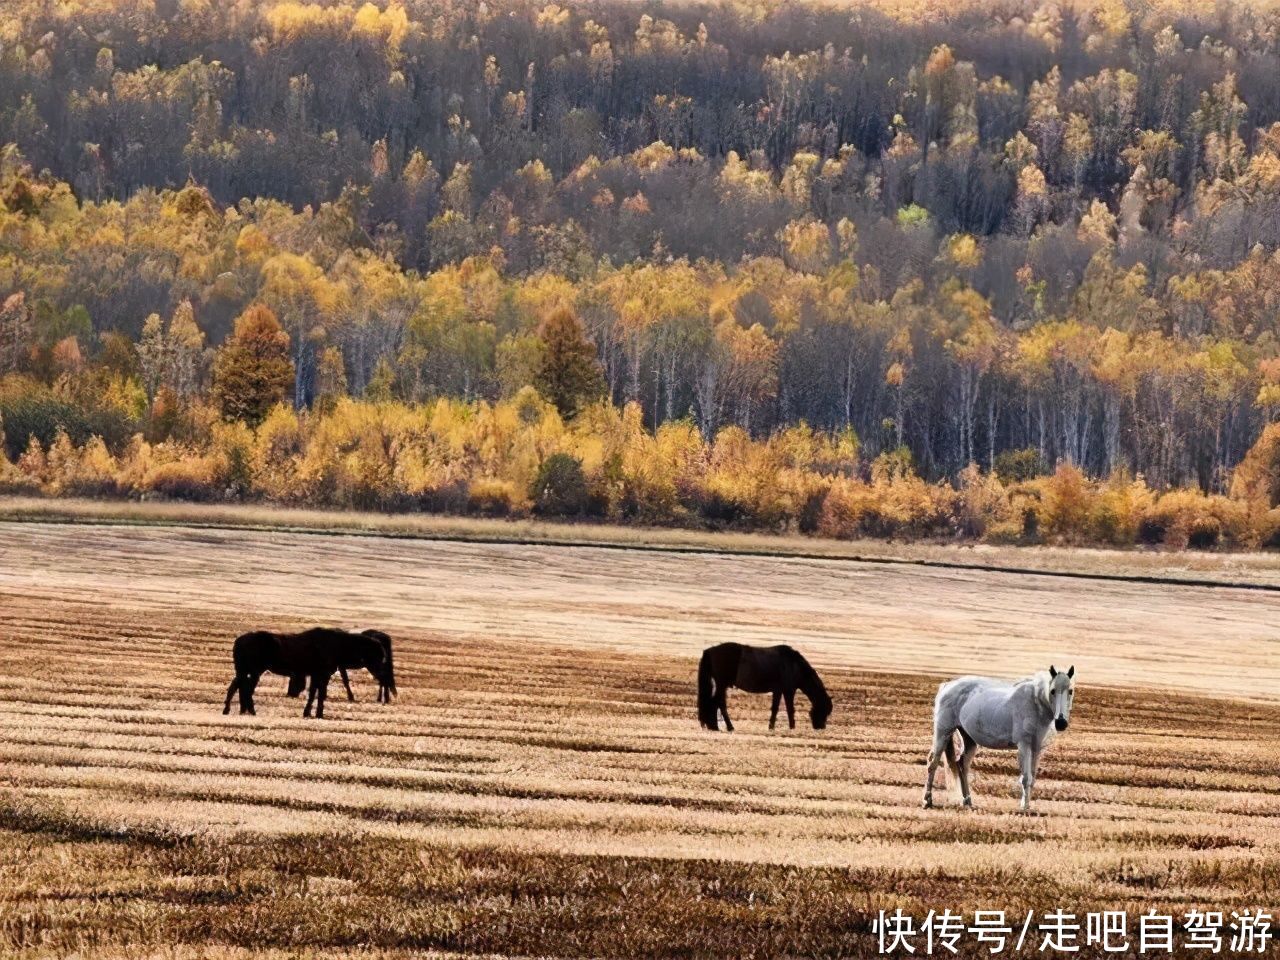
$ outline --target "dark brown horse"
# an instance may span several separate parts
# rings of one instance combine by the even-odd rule
[[[361,635],[374,638],[383,644],[390,683],[380,681],[377,702],[389,704],[391,696],[397,693],[395,688],[391,637],[384,632],[372,629],[360,631]],[[349,680],[348,669],[359,669],[365,665],[359,661],[358,651],[353,650],[353,656],[346,661],[338,664],[338,671],[349,701],[353,703],[355,699]],[[289,697],[297,697],[306,688],[308,676],[300,673],[290,677],[287,693]]]
[[[814,729],[823,729],[832,710],[833,703],[817,673],[802,655],[789,646],[756,647],[730,642],[708,648],[703,652],[698,673],[698,714],[702,726],[710,730],[718,730],[717,711],[723,715],[726,731],[734,729],[727,712],[726,693],[731,686],[752,693],[772,693],[773,697],[769,728],[775,727],[780,702],[785,701],[790,728],[795,729],[794,699],[797,688],[811,701],[810,717]]]
[[[314,702],[317,718],[322,718],[328,683],[341,663],[368,669],[386,689],[394,692],[395,684],[388,649],[378,637],[331,628],[313,628],[300,633],[282,634],[266,631],[256,631],[244,634],[236,639],[233,646],[235,676],[228,688],[223,714],[229,713],[233,694],[239,693],[241,714],[255,714],[253,695],[262,674],[269,671],[290,677],[303,676],[310,678],[310,692],[303,716],[310,718]]]

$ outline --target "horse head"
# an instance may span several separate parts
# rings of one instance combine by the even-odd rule
[[[1074,665],[1064,673],[1058,671],[1052,664],[1049,671],[1048,695],[1052,710],[1055,728],[1059,733],[1068,729],[1074,697]]]
[[[816,670],[799,654],[792,651],[800,668],[800,687],[811,702],[810,718],[814,730],[823,730],[833,709],[833,702]]]
[[[360,632],[367,642],[365,650],[366,669],[380,682],[380,701],[389,703],[390,695],[397,695],[390,635],[378,630],[369,629]]]
[[[821,730],[825,728],[828,719],[833,709],[833,701],[824,691],[811,701],[810,716],[812,725],[814,730]]]

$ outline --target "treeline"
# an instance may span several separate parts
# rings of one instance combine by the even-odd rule
[[[99,435],[118,457],[140,432],[149,444],[195,443],[206,411],[253,426],[281,396],[298,410],[332,411],[342,398],[415,405],[445,397],[502,404],[531,385],[568,419],[600,398],[634,406],[648,431],[689,421],[709,446],[729,425],[760,441],[801,421],[825,434],[858,436],[864,466],[903,449],[922,478],[954,480],[972,462],[990,475],[1011,458],[1042,474],[1065,462],[1094,477],[1139,476],[1152,491],[1185,485],[1220,494],[1280,402],[1280,50],[1280,13],[1251,5],[977,3],[948,10],[787,4],[265,3],[114,3],[10,3],[0,22],[0,259],[0,401],[9,455]]]
[[[670,421],[651,432],[638,406],[596,402],[569,421],[528,386],[509,400],[494,404],[443,399],[423,405],[338,399],[332,406],[301,413],[279,403],[253,428],[203,405],[189,411],[188,438],[153,443],[137,433],[115,451],[96,434],[78,445],[61,429],[46,447],[34,435],[13,461],[0,450],[0,494],[264,501],[279,504],[400,511],[425,511],[498,517],[592,518],[614,522],[785,531],[840,538],[947,538],[1010,544],[1063,543],[1200,548],[1280,548],[1280,425],[1270,425],[1237,470],[1230,497],[1188,489],[1152,490],[1146,483],[1118,472],[1106,481],[1089,480],[1078,467],[1062,463],[1050,474],[1041,474],[1030,452],[1002,455],[993,474],[970,465],[953,482],[926,482],[915,473],[905,448],[866,461],[853,434],[822,434],[806,426],[790,427],[754,441],[740,427],[726,427],[708,442],[689,421]]]
[[[820,272],[792,267],[785,256],[751,258],[732,266],[682,259],[598,265],[580,274],[512,271],[500,248],[421,276],[347,240],[360,228],[340,202],[297,213],[275,201],[257,200],[220,211],[203,188],[138,193],[124,203],[78,203],[65,183],[35,176],[10,150],[0,168],[0,284],[13,291],[0,304],[0,373],[18,374],[96,405],[96,394],[131,395],[135,418],[156,436],[175,411],[212,390],[215,345],[225,343],[236,317],[258,302],[272,310],[288,340],[288,398],[300,409],[337,395],[422,402],[438,396],[498,400],[532,383],[550,397],[557,388],[540,373],[548,358],[547,318],[568,311],[570,337],[585,342],[600,371],[577,392],[640,403],[648,426],[690,417],[708,439],[729,423],[758,435],[800,420],[824,430],[853,429],[871,455],[906,445],[925,477],[953,475],[972,461],[990,470],[1001,452],[1031,448],[1046,469],[1062,459],[1101,477],[1121,468],[1143,474],[1154,487],[1189,484],[1225,491],[1230,471],[1280,401],[1275,333],[1280,257],[1258,249],[1230,271],[1203,270],[1170,280],[1163,298],[1152,295],[1143,265],[1125,267],[1106,236],[1077,240],[1092,252],[1065,316],[1005,324],[965,276],[983,262],[983,246],[967,236],[940,239],[934,260],[951,264],[952,276],[935,286],[915,279],[881,300],[865,279],[874,271],[833,254]],[[848,228],[829,245],[858,242]],[[558,401],[570,414],[575,397]]]

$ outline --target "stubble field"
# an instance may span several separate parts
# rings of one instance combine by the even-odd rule
[[[1280,666],[1272,639],[1277,597],[1264,592],[791,559],[250,532],[0,523],[0,955],[205,957],[333,953],[595,956],[843,956],[875,953],[869,923],[877,910],[1094,909],[1273,908],[1280,890]],[[975,812],[919,809],[932,696],[941,677],[971,670],[1017,677],[1051,663],[1076,663],[1080,693],[1071,731],[1052,745],[1040,772],[1037,817],[1017,815],[1013,757],[984,751],[975,762]],[[356,704],[332,686],[328,720],[304,721],[282,678],[264,677],[257,717],[221,716],[232,637],[250,627],[316,624],[381,626],[395,635],[399,701],[381,708],[368,675],[355,679]],[[702,647],[723,640],[797,645],[823,674],[837,704],[828,730],[766,731],[768,698],[731,693],[734,735],[700,732],[693,711],[693,673]]]

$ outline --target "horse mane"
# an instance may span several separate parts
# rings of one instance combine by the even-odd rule
[[[1014,686],[1022,686],[1026,685],[1033,686],[1036,698],[1047,705],[1051,702],[1049,693],[1051,678],[1048,671],[1039,671],[1030,676],[1016,682]]]
[[[819,694],[829,702],[830,697],[818,673],[801,653],[789,645],[781,645],[781,651],[799,670],[802,678],[801,687],[809,698],[813,700],[813,693]]]
[[[812,668],[804,656],[791,646],[786,644],[782,644],[777,647],[779,653],[806,672],[812,672]]]

